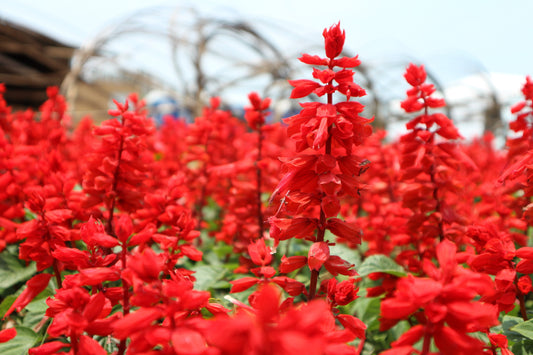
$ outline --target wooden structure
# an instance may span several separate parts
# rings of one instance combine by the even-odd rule
[[[70,69],[70,60],[74,52],[74,48],[59,42],[49,37],[17,24],[1,19],[0,24],[0,81],[6,85],[5,99],[14,109],[37,108],[46,100],[46,87],[51,86],[59,86]]]

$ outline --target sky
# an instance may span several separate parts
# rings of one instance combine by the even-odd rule
[[[97,0],[86,1],[64,0],[35,1],[31,0],[1,0],[0,17],[15,21],[42,31],[54,37],[74,45],[86,42],[107,27],[136,12],[156,6],[176,6],[193,4],[198,10],[219,14],[239,14],[251,21],[269,19],[282,23],[293,31],[302,35],[320,37],[322,29],[340,21],[347,34],[346,44],[364,59],[366,54],[371,59],[376,52],[383,57],[400,52],[406,53],[421,62],[444,66],[455,66],[458,58],[467,62],[472,66],[492,72],[526,75],[533,73],[533,55],[531,17],[533,10],[533,1],[525,0],[448,0],[444,1],[410,0],[330,0],[326,1],[300,0],[199,0],[195,1]]]

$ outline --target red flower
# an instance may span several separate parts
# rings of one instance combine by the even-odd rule
[[[270,248],[266,246],[264,239],[258,239],[256,242],[252,243],[248,246],[248,252],[254,264],[259,265],[269,265],[272,260],[272,252]]]
[[[82,185],[84,191],[88,196],[84,202],[84,207],[91,208],[103,202],[108,213],[106,226],[108,234],[114,234],[114,209],[118,208],[125,212],[132,212],[141,207],[143,192],[148,187],[149,177],[146,172],[153,159],[147,149],[145,139],[154,132],[153,122],[145,117],[142,110],[129,111],[129,100],[124,105],[115,101],[117,109],[108,111],[110,115],[116,117],[102,123],[100,127],[94,129],[94,136],[101,136],[101,140],[93,149],[88,158],[87,165]],[[130,97],[130,101],[136,102],[136,97]]]
[[[324,29],[323,34],[325,41],[325,48],[326,56],[331,59],[335,58],[341,54],[343,49],[345,38],[345,31],[340,29],[340,21],[337,25],[333,25],[328,29]]]
[[[343,332],[335,327],[335,320],[329,310],[329,305],[320,299],[296,308],[282,306],[278,289],[267,285],[259,290],[254,300],[252,310],[239,309],[234,317],[218,317],[213,321],[208,323],[204,333],[209,346],[219,351],[221,355],[270,354],[289,355],[299,351],[311,354],[349,354],[354,352],[346,343],[354,338],[353,334]],[[348,319],[346,320],[347,328],[352,327],[359,333],[362,325]]]
[[[370,120],[359,116],[363,109],[363,104],[349,101],[353,97],[358,97],[366,94],[364,89],[353,82],[354,71],[350,69],[360,64],[358,57],[334,59],[342,53],[345,39],[345,32],[340,30],[340,23],[324,30],[326,59],[305,54],[299,60],[307,64],[328,66],[322,69],[313,68],[313,77],[316,81],[305,79],[288,81],[294,87],[290,98],[299,98],[315,93],[318,97],[326,95],[327,103],[311,102],[301,104],[302,109],[299,114],[284,119],[288,126],[286,134],[296,142],[296,156],[283,159],[285,174],[271,196],[271,201],[280,202],[277,214],[270,218],[271,229],[270,236],[277,241],[293,238],[302,238],[313,242],[309,250],[307,262],[311,272],[309,299],[313,299],[318,285],[319,273],[323,266],[334,275],[343,274],[354,275],[355,271],[351,270],[352,264],[329,254],[330,241],[325,240],[326,230],[330,230],[340,241],[355,245],[361,242],[360,229],[336,217],[342,209],[340,199],[346,195],[357,198],[362,185],[358,180],[358,176],[362,171],[359,160],[352,155],[353,148],[361,144],[371,133]],[[285,273],[301,267],[301,259],[284,258],[280,269]],[[333,104],[333,93],[340,93],[346,97],[346,101]],[[282,211],[291,218],[277,217]]]
[[[437,245],[437,256],[441,269],[436,268],[430,261],[424,261],[424,269],[431,278],[418,278],[410,275],[397,281],[397,288],[392,297],[382,301],[381,306],[381,330],[388,329],[401,319],[405,319],[416,312],[417,316],[423,325],[423,332],[418,328],[395,344],[402,347],[408,337],[410,346],[424,335],[424,347],[429,346],[429,341],[432,336],[436,345],[443,354],[465,354],[469,351],[476,351],[480,353],[483,348],[484,344],[470,337],[465,333],[488,329],[498,323],[497,310],[494,306],[473,300],[478,295],[491,290],[491,280],[473,272],[463,269],[457,265],[456,256],[456,246],[450,241],[446,240]]]
[[[51,274],[42,273],[34,276],[26,283],[27,287],[17,298],[6,312],[4,318],[8,317],[13,311],[13,310],[17,310],[18,313],[25,307],[40,293],[47,287],[50,280],[52,276]]]
[[[320,270],[320,269],[330,256],[329,245],[325,242],[316,242],[311,245],[309,250],[308,263],[310,270]]]
[[[257,277],[244,277],[229,282],[232,284],[231,293],[235,293],[244,291],[256,285],[265,285],[274,282],[292,296],[300,295],[305,289],[302,283],[287,277],[283,276],[274,277],[276,270],[272,267],[268,265],[272,262],[272,257],[270,248],[266,246],[264,239],[260,239],[255,242],[248,245],[248,254],[251,256],[251,263],[259,266],[249,270]],[[287,270],[295,266],[295,265],[279,268],[289,272]],[[305,256],[302,265],[298,263],[298,267],[305,265]],[[250,296],[255,298],[255,293]]]
[[[251,107],[245,107],[245,118],[247,121],[249,126],[254,130],[260,130],[262,126],[265,122],[265,118],[268,114],[267,110],[268,110],[271,102],[271,98],[266,98],[262,101],[260,97],[256,92],[253,92],[248,95],[249,100],[252,105]]]
[[[141,331],[149,327],[152,323],[163,315],[163,311],[158,308],[150,308],[146,307],[129,314],[123,318],[114,322],[113,327],[114,329],[113,334],[119,339],[123,339],[127,338],[130,334]]]
[[[513,355],[513,354],[508,348],[508,340],[506,336],[502,334],[488,334],[489,339],[492,345],[497,347],[500,348],[502,355]]]
[[[334,306],[341,305],[346,305],[354,301],[357,297],[358,288],[355,287],[355,280],[351,279],[345,280],[339,283],[334,279],[328,280],[326,285],[328,298]]]
[[[1,330],[0,333],[0,343],[3,343],[8,341],[15,337],[17,334],[17,330],[14,328],[6,328],[8,329]]]
[[[281,263],[279,269],[281,273],[289,273],[295,270],[302,268],[307,262],[307,257],[303,256],[291,256],[289,257],[283,256],[281,260]]]
[[[65,348],[70,347],[70,344],[65,343],[58,341],[52,341],[43,344],[37,347],[36,347],[29,349],[28,354],[31,355],[54,355],[58,353],[61,349]]]

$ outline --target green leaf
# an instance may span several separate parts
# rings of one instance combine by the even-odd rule
[[[34,300],[24,308],[28,311],[24,316],[22,323],[23,326],[27,327],[32,329],[42,321],[49,306],[46,303],[47,297],[52,293],[46,288],[38,297],[40,298]]]
[[[223,285],[219,282],[225,277],[228,272],[227,270],[219,266],[205,265],[197,265],[192,269],[196,272],[194,275],[196,279],[195,285],[195,289],[200,290],[209,290],[215,288],[219,288]]]
[[[396,276],[406,276],[406,272],[401,266],[397,264],[390,258],[384,255],[372,255],[367,258],[362,263],[357,270],[360,276],[366,276],[372,273],[378,272],[390,274]]]
[[[7,252],[0,253],[0,293],[12,286],[18,283],[23,282],[31,278],[36,272],[36,268],[35,263],[31,263],[29,266],[25,267],[17,257]]]
[[[48,308],[48,306],[46,302],[49,296],[52,296],[54,293],[49,286],[47,288],[34,298],[33,301],[28,304],[25,308],[27,310],[31,312],[40,312],[44,313]]]
[[[522,322],[510,328],[510,330],[511,330],[520,334],[529,339],[533,339],[533,319],[523,322]]]
[[[27,354],[29,349],[32,348],[38,339],[38,335],[32,330],[28,328],[22,327],[16,327],[17,332],[17,336],[11,340],[5,343],[0,343],[0,354],[5,355],[18,355]]]
[[[18,296],[18,292],[17,294],[9,295],[0,303],[0,314],[3,318],[3,316],[11,306],[14,302]]]
[[[511,316],[505,315],[502,320],[502,324],[503,334],[507,337],[509,341],[518,342],[519,342],[525,339],[520,333],[516,332],[511,328],[513,328],[519,324],[524,322],[522,318],[520,317]]]
[[[512,345],[511,350],[514,355],[533,355],[533,342],[532,340],[524,339],[523,341],[519,342],[516,343]]]
[[[379,322],[380,306],[381,300],[376,297],[372,298],[366,297],[359,297],[354,303],[353,313],[355,313],[359,319],[365,323],[369,329],[378,330],[379,328]]]
[[[24,210],[25,214],[25,220],[27,221],[32,220],[37,218],[37,215],[29,209],[25,208]]]
[[[347,245],[343,244],[335,244],[337,245],[330,246],[330,254],[338,256],[347,261],[354,264],[356,268],[361,264],[361,257],[358,251],[354,249],[349,248]]]

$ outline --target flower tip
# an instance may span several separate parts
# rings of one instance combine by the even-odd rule
[[[325,40],[325,44],[326,56],[331,59],[336,57],[341,54],[344,45],[345,37],[345,31],[340,29],[340,20],[338,23],[333,25],[328,29],[324,29],[323,34]]]

